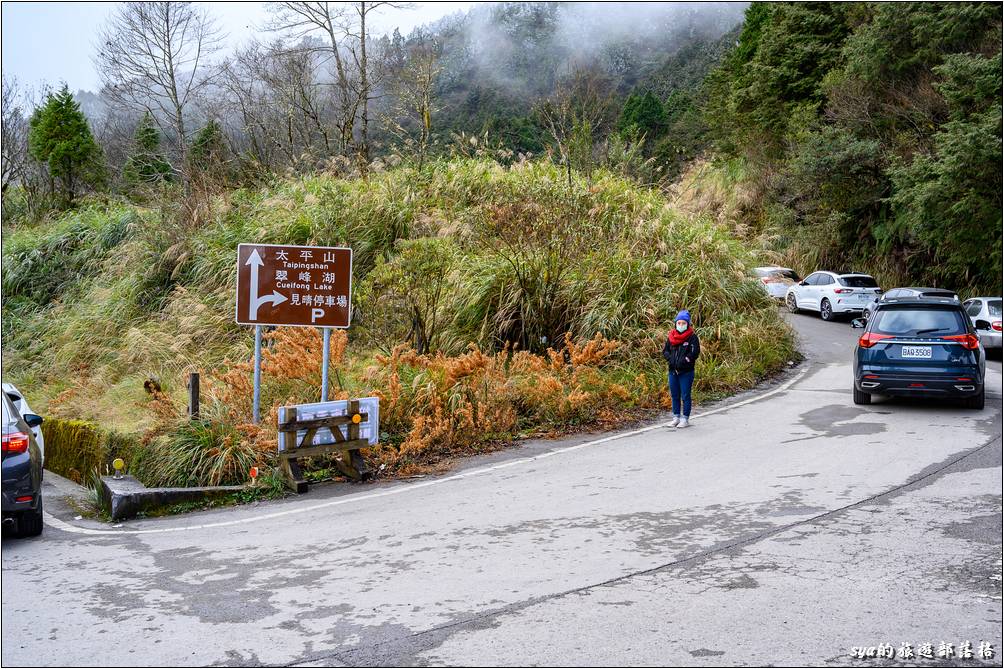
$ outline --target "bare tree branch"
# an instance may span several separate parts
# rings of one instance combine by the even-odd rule
[[[2,80],[2,134],[0,141],[2,148],[2,192],[5,193],[11,184],[19,183],[24,179],[29,159],[28,150],[28,134],[29,126],[28,119],[21,106],[21,95],[16,78],[4,76]]]
[[[214,21],[202,7],[189,2],[127,2],[118,6],[115,14],[99,34],[95,64],[101,76],[105,92],[114,102],[127,107],[149,111],[166,135],[173,138],[183,171],[187,169],[187,146],[186,113],[193,101],[214,79],[218,73],[208,60],[220,47],[222,36]]]

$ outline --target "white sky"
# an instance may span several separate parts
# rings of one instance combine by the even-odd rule
[[[117,2],[2,2],[2,70],[4,76],[15,76],[23,88],[34,88],[45,82],[55,86],[64,80],[73,92],[82,89],[98,92],[100,82],[92,62],[94,36],[111,14]],[[373,33],[389,33],[397,26],[405,36],[414,28],[470,7],[475,2],[415,2],[410,9],[382,8],[373,22]],[[261,2],[205,2],[228,37],[228,43],[232,48],[255,34],[268,18],[269,14]]]

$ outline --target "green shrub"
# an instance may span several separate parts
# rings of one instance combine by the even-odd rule
[[[247,483],[249,469],[260,463],[261,455],[235,426],[215,421],[188,421],[181,423],[171,431],[152,440],[136,459],[134,474],[148,486],[173,487],[224,485],[238,485]]]

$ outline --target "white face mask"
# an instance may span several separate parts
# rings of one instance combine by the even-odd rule
[[[688,327],[688,323],[684,322],[677,322],[676,326],[676,330],[681,333],[682,333],[686,331]]]

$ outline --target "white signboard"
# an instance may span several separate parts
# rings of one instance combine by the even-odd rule
[[[289,409],[295,408],[298,422],[336,416],[347,416],[349,400],[296,405],[292,407],[279,407],[278,420],[280,426],[288,420]],[[359,398],[359,413],[365,415],[366,419],[359,424],[359,438],[367,440],[370,445],[377,445],[379,438],[379,398],[375,397]],[[300,444],[307,431],[301,430],[295,434],[296,443],[292,443],[293,434],[279,432],[279,452],[294,448],[298,445],[305,447],[337,443],[329,428],[328,427],[317,431],[311,444]],[[348,424],[340,426],[343,438],[348,440]]]

